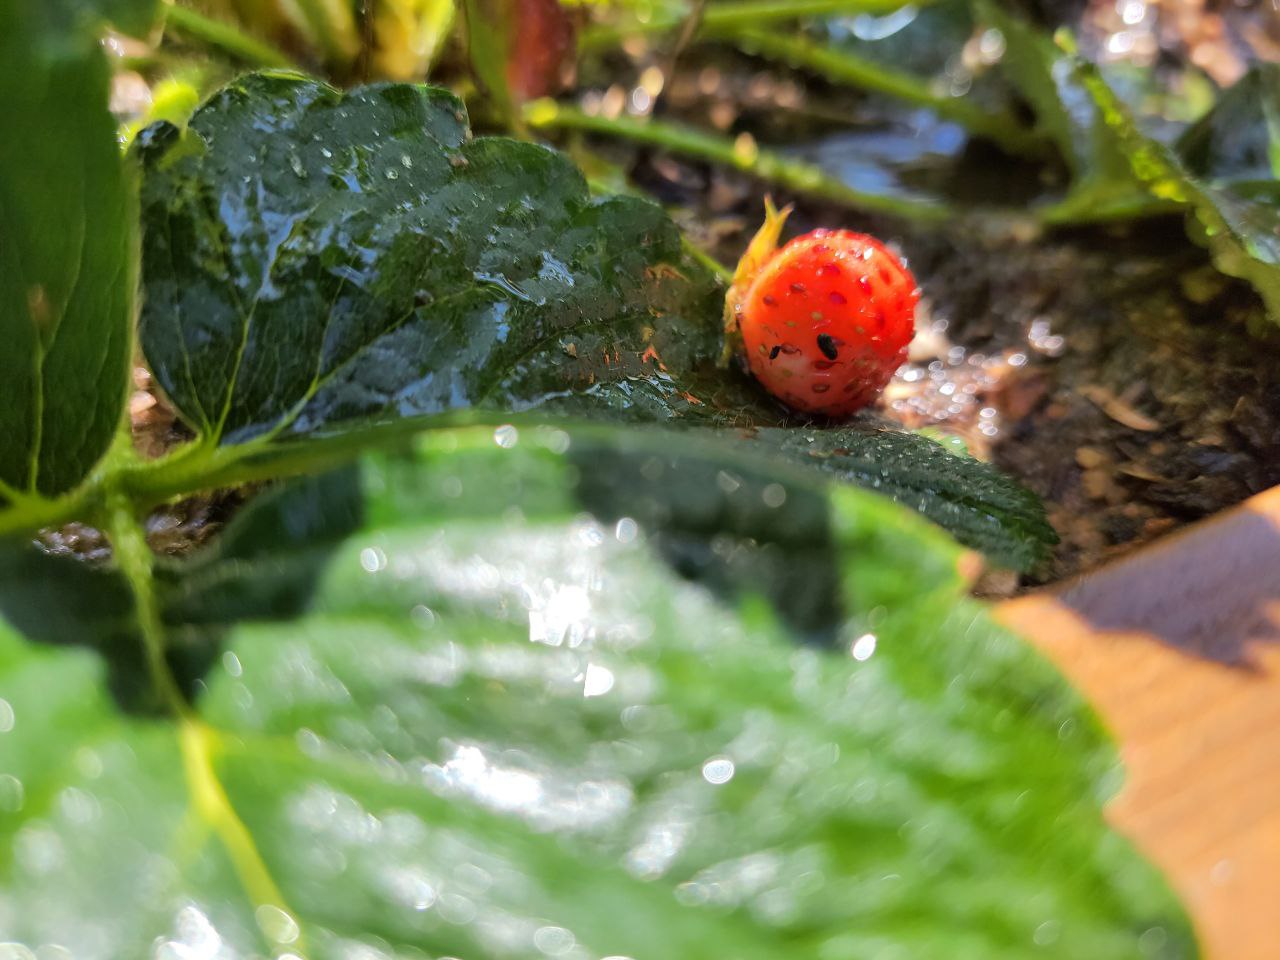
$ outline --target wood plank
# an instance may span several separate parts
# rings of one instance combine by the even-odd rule
[[[1280,488],[1275,488],[1223,515],[1061,587],[998,604],[997,617],[1035,643],[1080,687],[1118,739],[1127,770],[1126,786],[1108,809],[1108,818],[1164,870],[1189,907],[1208,960],[1280,960]]]

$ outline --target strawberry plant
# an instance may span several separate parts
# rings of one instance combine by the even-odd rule
[[[864,417],[834,426],[792,418],[743,374],[720,367],[722,290],[659,207],[636,197],[596,196],[563,154],[525,141],[471,135],[464,105],[445,88],[384,82],[341,90],[298,74],[250,73],[217,91],[182,128],[165,122],[142,131],[124,158],[116,149],[98,30],[128,4],[0,2],[0,98],[12,127],[0,153],[0,312],[8,393],[0,418],[0,931],[8,953],[86,957],[669,956],[1191,958],[1195,939],[1162,878],[1104,823],[1100,805],[1116,786],[1116,757],[1092,714],[1050,668],[967,596],[956,539],[1016,568],[1034,565],[1053,537],[1035,497],[990,467]],[[248,503],[210,543],[174,557],[148,543],[147,517],[174,499],[248,484]],[[130,361],[144,360],[190,436],[157,460],[136,453],[125,410]],[[71,522],[102,530],[109,557],[49,548]]]

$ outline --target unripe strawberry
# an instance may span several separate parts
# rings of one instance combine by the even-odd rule
[[[777,240],[790,207],[780,213],[766,200],[766,220],[741,260],[726,299],[726,351],[739,333],[750,370],[769,392],[797,411],[843,418],[874,401],[904,359],[914,332],[914,311],[920,295],[914,278],[900,260],[874,237],[843,230],[818,229],[777,249]]]

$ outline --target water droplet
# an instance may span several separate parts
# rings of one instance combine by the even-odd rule
[[[561,927],[551,926],[546,926],[538,929],[533,936],[534,945],[541,952],[550,956],[559,956],[571,952],[576,944],[576,939],[571,931]]]
[[[331,159],[333,155],[332,151],[326,147],[322,147],[321,152],[322,156],[327,159]]]
[[[226,651],[223,655],[222,659],[223,667],[227,674],[237,678],[241,676],[243,672],[242,665],[237,655],[231,651]]]
[[[877,638],[874,634],[868,633],[857,638],[851,645],[851,653],[854,659],[858,661],[866,661],[874,654],[877,643]]]
[[[412,158],[407,154],[402,154],[400,160],[401,165],[406,169],[412,169]]]
[[[385,176],[387,180],[394,180],[398,179],[399,173],[396,169],[392,168],[388,168],[385,172]]]
[[[615,681],[613,672],[603,666],[589,663],[583,675],[583,698],[599,697],[607,693],[613,688]]]
[[[771,483],[764,488],[761,495],[763,501],[766,506],[775,509],[780,507],[785,503],[787,496],[786,490],[781,484],[775,483]]]
[[[387,562],[385,552],[378,548],[374,547],[368,547],[361,550],[360,557],[360,563],[362,568],[369,573],[375,573],[385,569]]]
[[[23,808],[25,800],[25,792],[22,782],[12,775],[8,774],[0,774],[0,811],[8,813],[17,813]]]
[[[498,427],[494,432],[494,441],[500,448],[509,449],[515,447],[518,442],[519,436],[517,428],[509,423]]]
[[[264,904],[259,906],[255,912],[255,918],[259,928],[265,937],[276,944],[287,944],[295,942],[300,934],[299,926],[292,916],[284,910],[276,906],[268,904]]]
[[[717,473],[716,482],[718,487],[727,495],[732,494],[738,490],[741,485],[741,481],[737,478],[725,471],[722,470]]]
[[[1150,927],[1139,936],[1139,947],[1144,956],[1155,957],[1160,956],[1168,940],[1168,936],[1163,927]]]
[[[1039,925],[1033,933],[1033,939],[1036,944],[1040,946],[1047,946],[1057,941],[1061,931],[1061,924],[1055,920],[1047,920]]]
[[[302,179],[307,178],[307,172],[300,158],[296,153],[290,153],[289,158],[290,165],[295,175]]]
[[[6,733],[13,730],[15,722],[15,715],[12,707],[7,700],[0,698],[0,733]]]
[[[722,785],[731,780],[735,773],[735,764],[731,759],[724,757],[715,757],[705,762],[702,768],[702,777],[709,783],[715,785]]]
[[[434,612],[428,607],[419,603],[413,607],[410,612],[410,619],[418,626],[425,629],[433,627],[437,619]]]
[[[621,543],[630,543],[634,541],[638,534],[638,525],[635,520],[629,517],[623,517],[617,521],[615,528],[615,538]]]

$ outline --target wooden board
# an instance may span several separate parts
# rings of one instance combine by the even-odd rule
[[[1192,914],[1207,960],[1280,960],[1280,488],[1274,488],[1234,510],[1052,591],[998,604],[998,618],[1036,643],[1082,690],[1117,737],[1127,769],[1126,786],[1107,811],[1112,822],[1165,870]]]

